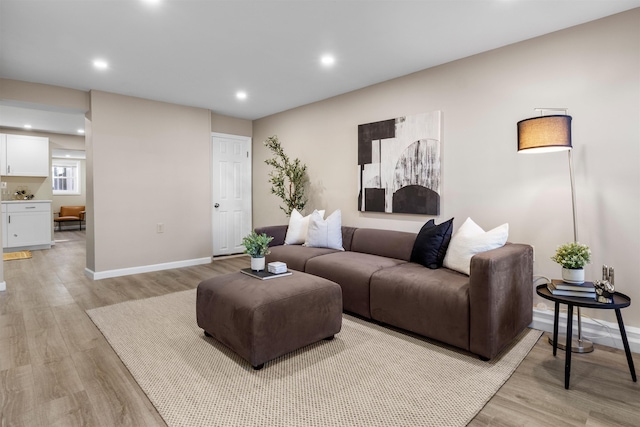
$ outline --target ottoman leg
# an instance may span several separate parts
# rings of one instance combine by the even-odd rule
[[[207,337],[212,337],[211,333],[210,335],[205,329],[204,331],[204,335]]]
[[[334,335],[324,338],[324,340],[330,341],[334,339]]]
[[[264,363],[260,364],[256,366],[253,366],[253,369],[256,370],[260,370],[264,367]]]

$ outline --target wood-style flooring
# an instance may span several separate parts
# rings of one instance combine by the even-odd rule
[[[3,262],[7,290],[0,293],[0,426],[165,426],[164,422],[118,357],[85,313],[87,309],[194,288],[201,280],[247,267],[250,259],[243,257],[233,257],[214,261],[206,265],[93,281],[84,276],[85,260],[84,230],[55,232],[57,243],[51,250],[33,251],[33,259]],[[572,361],[571,390],[564,390],[564,354],[561,350],[555,359],[544,335],[513,375],[469,425],[476,426],[492,425],[497,426],[532,425],[569,426],[640,425],[640,384],[631,382],[624,351],[598,345],[595,353],[573,356]],[[640,366],[640,357],[634,353],[635,366]]]

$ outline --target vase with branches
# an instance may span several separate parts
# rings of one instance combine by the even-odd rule
[[[283,200],[285,206],[279,206],[289,217],[294,209],[303,210],[308,200],[305,194],[305,185],[307,181],[306,166],[297,158],[291,161],[284,151],[281,144],[276,134],[264,140],[264,145],[273,153],[274,157],[265,160],[265,163],[273,168],[269,175],[269,181],[272,185],[271,189],[271,193],[279,197]]]

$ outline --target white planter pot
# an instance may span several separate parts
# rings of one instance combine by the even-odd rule
[[[562,268],[562,278],[564,282],[576,284],[581,284],[585,282],[585,276],[584,269],[572,269]]]
[[[252,257],[251,260],[251,269],[254,271],[261,271],[265,269],[265,257],[256,258]]]

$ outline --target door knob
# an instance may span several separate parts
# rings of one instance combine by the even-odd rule
[[[215,203],[214,207],[217,208],[220,206],[219,203]]]

